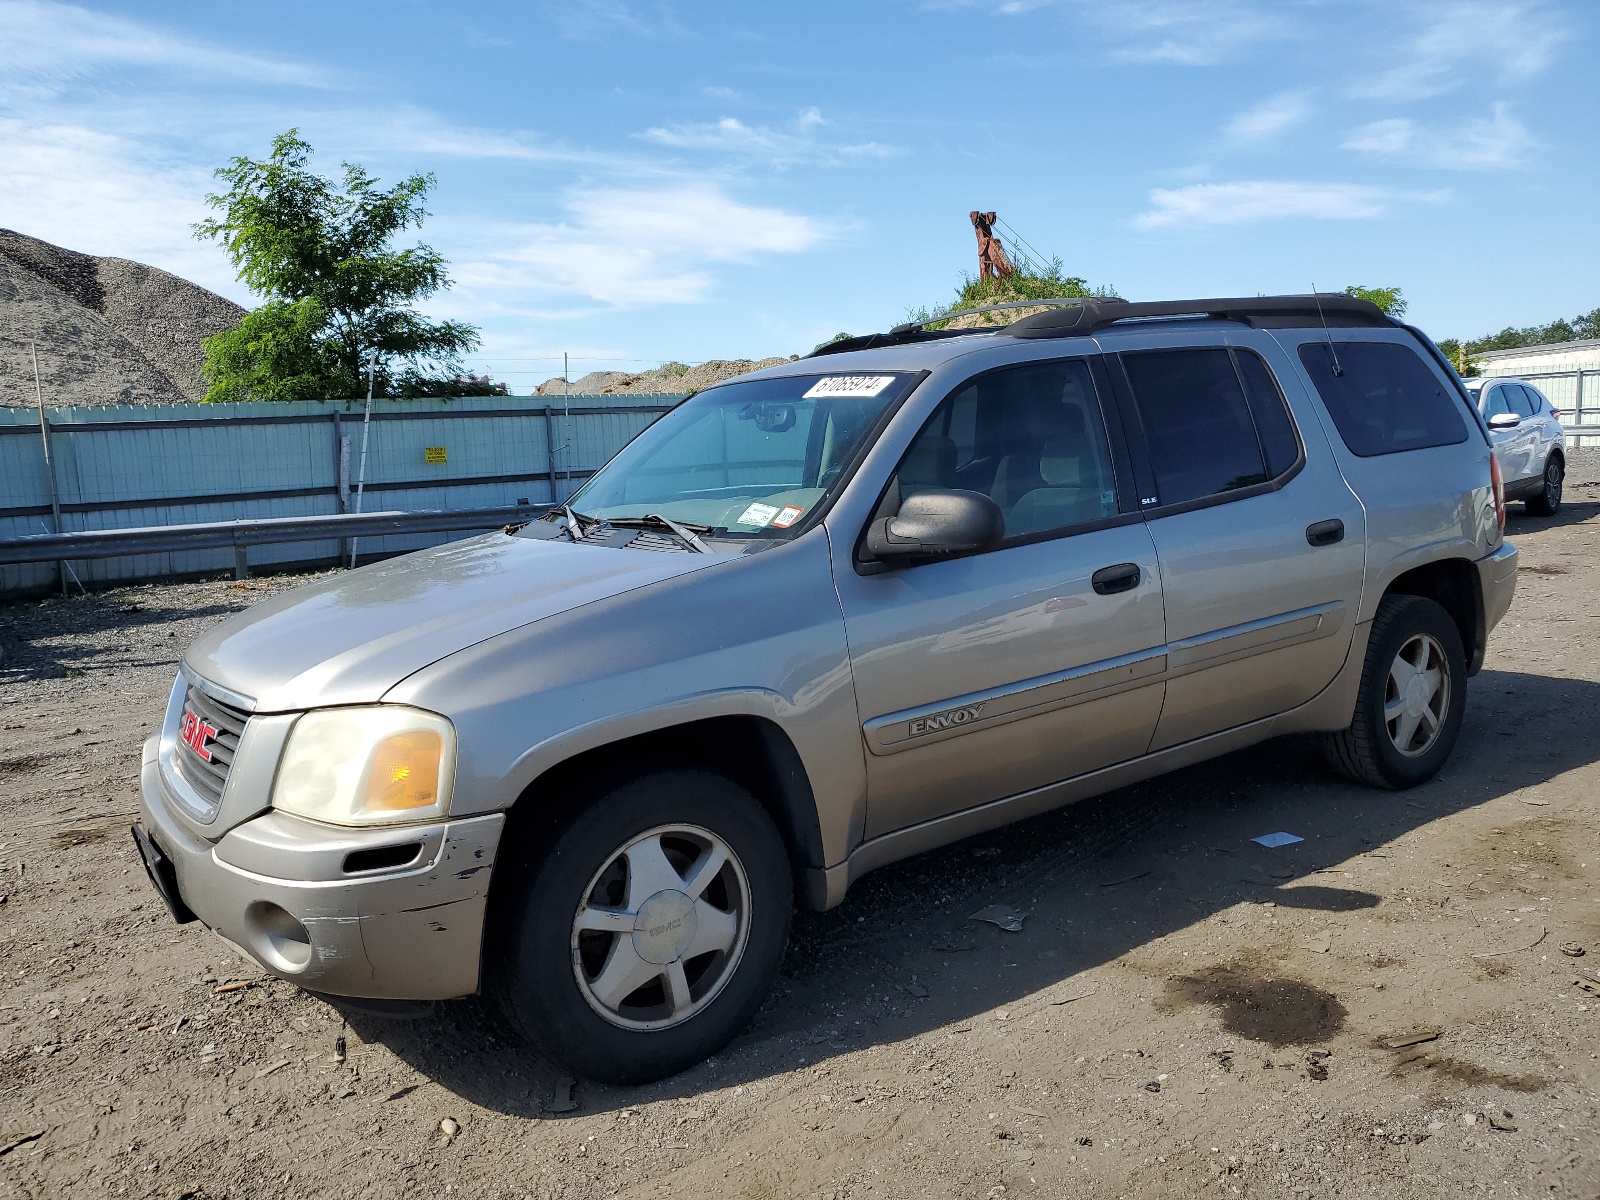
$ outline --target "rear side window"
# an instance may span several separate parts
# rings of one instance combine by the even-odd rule
[[[1320,341],[1301,344],[1299,355],[1348,449],[1357,456],[1368,457],[1466,442],[1469,433],[1457,400],[1409,346],[1378,342],[1341,342],[1333,345]]]
[[[1298,440],[1278,389],[1264,363],[1254,355],[1216,347],[1126,353],[1120,357],[1131,386],[1161,505],[1179,504],[1267,482],[1291,467],[1299,458]]]

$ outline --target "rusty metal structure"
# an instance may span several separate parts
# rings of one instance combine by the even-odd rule
[[[1004,279],[1014,274],[1015,268],[999,238],[993,233],[993,227],[999,217],[996,212],[971,211],[969,216],[977,237],[979,264],[979,279]]]

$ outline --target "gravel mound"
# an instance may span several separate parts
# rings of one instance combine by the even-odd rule
[[[761,360],[711,360],[692,367],[673,361],[653,370],[637,374],[618,372],[593,372],[570,382],[570,394],[652,394],[696,392],[733,377],[792,361],[797,358],[774,357]],[[560,397],[564,390],[563,380],[558,377],[546,381],[536,389],[535,395]]]
[[[35,402],[30,341],[37,341],[41,386],[48,406],[196,402],[204,395],[202,339],[237,324],[246,311],[227,299],[157,268],[125,259],[82,254],[10,230],[0,229],[0,406],[30,406]]]

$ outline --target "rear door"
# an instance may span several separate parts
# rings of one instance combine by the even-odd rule
[[[1103,411],[1104,367],[1092,355],[1003,367],[967,380],[942,401],[912,440],[890,485],[901,492],[958,488],[990,495],[1006,517],[1006,540],[991,552],[864,573],[852,552],[857,530],[834,541],[834,573],[847,630],[853,676],[867,754],[868,838],[1137,757],[1145,751],[1162,708],[1165,633],[1156,549],[1137,509],[1125,447]]]
[[[1168,635],[1169,674],[1165,704],[1150,749],[1157,750],[1286,711],[1312,698],[1337,676],[1348,652],[1363,581],[1365,529],[1363,508],[1340,474],[1318,423],[1276,344],[1262,334],[1197,335],[1163,348],[1125,350],[1117,356],[1117,372],[1144,511],[1161,566]]]

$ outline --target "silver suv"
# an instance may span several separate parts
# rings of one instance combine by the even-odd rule
[[[1432,343],[1367,303],[1336,295],[1153,303],[1071,302],[992,330],[936,331],[913,325],[851,341],[694,395],[638,436],[561,509],[528,524],[379,563],[288,592],[218,625],[187,650],[161,732],[145,746],[139,849],[178,919],[200,919],[271,973],[321,993],[392,1003],[491,992],[528,1039],[581,1075],[635,1083],[675,1072],[717,1050],[750,1020],[777,973],[794,904],[827,909],[873,867],[1290,731],[1321,731],[1335,768],[1376,788],[1406,788],[1432,777],[1452,749],[1488,634],[1510,606],[1518,553],[1502,539],[1504,504],[1483,418]]]
[[[1564,430],[1559,421],[1559,412],[1536,386],[1514,378],[1475,379],[1465,383],[1486,423],[1494,450],[1504,475],[1504,489],[1506,500],[1523,500],[1529,513],[1541,516],[1554,515],[1561,505],[1564,482],[1565,460]]]

